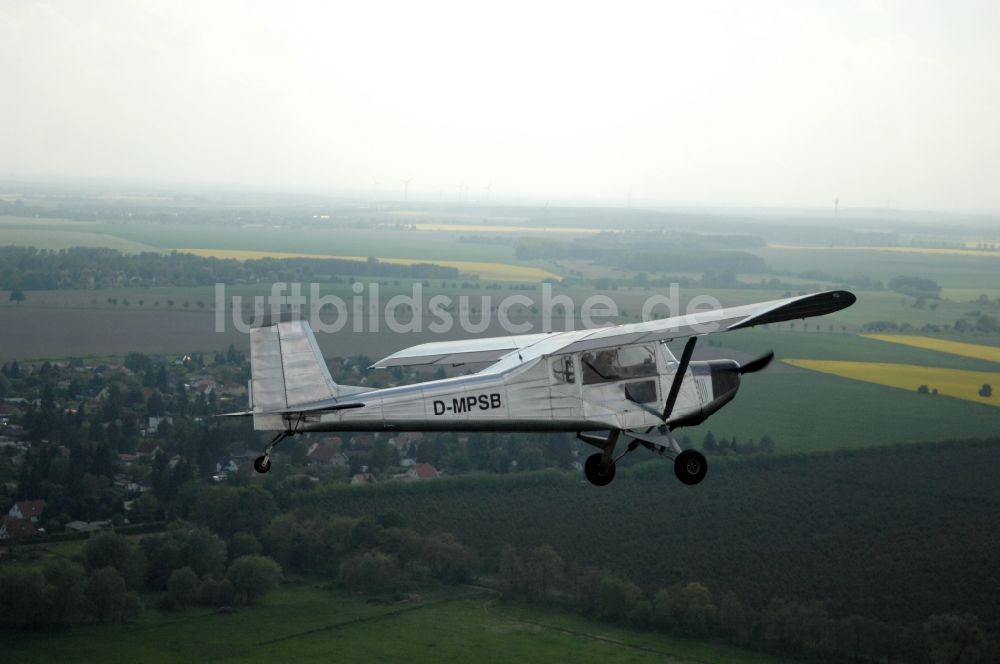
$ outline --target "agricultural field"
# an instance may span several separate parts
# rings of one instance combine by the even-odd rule
[[[427,263],[458,269],[462,275],[474,275],[485,281],[540,281],[546,279],[558,280],[559,276],[546,270],[530,266],[483,262],[430,259],[400,258],[388,258],[376,256],[382,262],[391,264],[408,265]],[[304,253],[186,248],[177,248],[173,250],[205,257],[242,260],[269,258],[279,259],[286,258],[324,258],[359,261],[367,261],[367,256],[327,255],[311,253]]]
[[[119,250],[125,253],[139,253],[145,251],[159,251],[155,247],[131,240],[107,234],[89,231],[87,226],[72,225],[64,227],[45,227],[31,228],[0,226],[0,245],[21,245],[55,250],[76,247],[105,247]]]
[[[0,244],[17,244],[57,249],[79,246],[109,246],[116,239],[124,245],[143,250],[169,251],[182,240],[185,245],[209,249],[217,249],[333,255],[384,256],[388,258],[443,259],[453,258],[458,253],[465,260],[493,262],[513,262],[513,248],[503,245],[458,242],[458,233],[447,232],[343,227],[330,224],[316,225],[286,225],[240,224],[218,225],[177,223],[173,224],[106,222],[84,224],[63,219],[30,219],[22,223],[12,222],[3,226],[0,232]],[[81,234],[60,241],[58,233],[69,231]],[[79,244],[84,236],[95,236],[84,245]]]
[[[768,243],[768,248],[775,249],[797,251],[807,250],[836,251],[850,251],[898,253],[933,255],[970,256],[1000,258],[1000,252],[970,248],[924,247],[910,246],[874,246],[852,245],[843,246],[831,245],[827,246],[809,245],[798,245],[778,243]]]
[[[995,366],[984,358],[974,357],[934,351],[909,345],[889,343],[864,335],[849,333],[777,328],[771,325],[769,329],[759,328],[737,331],[709,339],[707,344],[735,349],[754,355],[759,355],[773,348],[777,359],[793,358],[910,364],[934,366],[975,371],[996,370]],[[984,353],[998,347],[979,344],[967,344],[982,348]],[[952,342],[934,339],[943,343]]]
[[[516,281],[537,282],[573,271],[588,278],[631,279],[631,273],[583,260],[518,261],[509,242],[512,230],[538,232],[538,218],[521,209],[484,214],[445,208],[431,212],[354,209],[340,212],[325,220],[257,224],[250,206],[243,224],[240,212],[227,213],[225,223],[78,222],[55,218],[0,217],[0,240],[55,248],[86,242],[135,251],[170,251],[179,246],[195,254],[232,258],[313,256],[348,257],[364,260],[371,255],[392,263],[434,262],[480,276],[481,288],[467,287],[459,281],[431,280],[423,295],[469,296],[472,308],[481,308],[480,296],[489,295],[495,305]],[[957,372],[996,371],[988,351],[976,348],[967,353],[939,352],[971,343],[994,349],[1000,347],[997,335],[945,334],[917,345],[859,333],[871,321],[947,326],[977,311],[996,312],[973,300],[995,288],[985,276],[996,272],[996,258],[971,249],[966,253],[811,248],[788,242],[752,250],[780,271],[820,270],[832,275],[859,274],[887,280],[901,274],[927,275],[944,286],[944,299],[915,306],[914,298],[889,291],[859,291],[857,304],[833,316],[710,337],[699,345],[699,356],[747,359],[774,348],[779,360],[860,362],[925,367]],[[966,400],[921,398],[914,390],[858,381],[776,362],[768,371],[748,378],[735,403],[689,434],[699,442],[706,431],[743,440],[767,435],[776,440],[780,453],[971,435],[1000,425],[995,407]],[[247,337],[236,330],[227,312],[222,332],[216,331],[215,290],[204,287],[113,288],[100,291],[33,291],[24,303],[12,304],[0,293],[0,360],[119,355],[129,351],[175,354],[219,351],[231,344],[247,351]],[[468,336],[457,324],[451,335],[437,336],[426,330],[401,337],[386,329],[316,335],[326,356],[382,356],[412,344]],[[738,275],[746,287],[681,289],[681,312],[694,295],[712,295],[726,306],[780,298],[786,288],[834,287],[833,283],[782,274],[783,289],[750,287],[775,276],[766,273]],[[604,290],[572,279],[554,285],[554,294],[567,294],[579,305],[592,294],[606,295],[617,304],[620,322],[636,322],[646,299],[669,291],[620,283]],[[555,240],[577,233],[585,236],[613,224],[585,226],[567,216],[550,232]],[[381,300],[411,292],[413,279],[380,280]],[[226,296],[268,295],[269,284],[226,284]],[[324,284],[321,293],[353,298],[350,282]],[[514,320],[541,324],[536,311],[515,311]],[[482,336],[504,335],[495,317]],[[540,305],[540,291],[518,291]],[[553,316],[555,329],[562,329],[564,317]],[[459,241],[472,234],[487,241]],[[699,273],[684,273],[685,279],[700,280]],[[797,413],[811,412],[806,424]],[[485,288],[501,282],[502,290]]]
[[[920,383],[938,387],[937,379],[926,377],[938,371],[949,377],[960,375],[977,379],[996,371],[996,365],[980,359],[931,351],[902,344],[893,344],[853,334],[767,329],[751,329],[728,334],[709,341],[712,357],[736,356],[740,352],[751,358],[775,349],[776,360],[768,369],[745,379],[735,401],[698,428],[687,431],[697,443],[710,430],[716,436],[736,437],[740,441],[769,434],[777,443],[778,452],[798,452],[935,440],[953,437],[974,437],[1000,428],[1000,412],[986,403],[1000,400],[975,398],[979,389],[988,379],[980,380],[969,393],[970,401],[916,393]],[[924,378],[910,386],[858,382],[850,377],[806,370],[811,363],[829,363],[848,365],[889,364],[896,366],[911,365],[927,371]],[[788,358],[805,358],[801,364]]]
[[[968,371],[925,366],[869,362],[857,362],[822,360],[788,359],[784,361],[790,365],[815,371],[915,392],[921,386],[940,395],[1000,408],[1000,397],[982,394],[983,385],[997,385],[1000,390],[1000,372]]]
[[[538,227],[511,225],[483,224],[413,223],[412,228],[423,231],[460,232],[545,234],[552,233],[586,235],[604,232],[614,232],[606,229],[594,228],[564,227],[557,226],[553,227]]]
[[[869,334],[861,336],[866,338],[925,349],[953,355],[968,357],[994,362],[1000,362],[1000,347],[966,343],[929,337],[906,335]]]
[[[700,426],[680,431],[699,444],[709,430],[716,437],[734,438],[741,442],[767,435],[776,441],[776,450],[779,454],[914,443],[961,437],[976,437],[1000,429],[1000,409],[979,403],[921,394],[892,387],[858,381],[838,376],[801,370],[783,372],[770,368],[745,379],[735,400]]]
[[[268,594],[258,605],[227,614],[192,609],[167,613],[147,608],[138,622],[123,626],[91,626],[72,629],[54,639],[47,633],[5,633],[5,658],[25,664],[56,661],[182,663],[207,660],[231,662],[315,661],[522,661],[546,659],[567,659],[583,662],[713,662],[739,664],[775,664],[781,660],[734,648],[610,626],[572,615],[497,601],[495,593],[474,588],[424,589],[415,601],[384,605],[328,589],[329,583],[319,579],[296,581]]]
[[[979,252],[974,255],[961,255],[902,252],[878,252],[849,249],[833,251],[814,248],[805,248],[792,250],[766,247],[748,250],[762,258],[773,268],[797,273],[814,270],[836,275],[865,275],[887,282],[893,277],[901,275],[917,275],[935,280],[942,286],[942,297],[971,300],[983,293],[994,299],[1000,295],[1000,284],[986,275],[996,275],[1000,269],[1000,261],[993,255]]]

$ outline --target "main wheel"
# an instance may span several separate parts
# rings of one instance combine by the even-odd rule
[[[689,485],[694,485],[700,483],[704,478],[707,473],[707,461],[703,454],[696,450],[690,449],[682,451],[675,459],[674,464],[675,475],[683,483]]]
[[[605,467],[601,462],[604,453],[598,452],[587,458],[584,468],[586,479],[596,486],[604,486],[610,483],[614,479],[616,471],[616,467],[613,462]]]
[[[256,458],[253,464],[254,468],[256,472],[262,474],[266,473],[270,470],[271,464],[268,456],[263,455]]]

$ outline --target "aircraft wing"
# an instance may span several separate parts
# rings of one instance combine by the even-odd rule
[[[513,335],[500,337],[424,343],[401,350],[374,363],[371,368],[382,368],[398,366],[429,365],[453,365],[471,363],[492,362],[513,351],[530,346],[542,339],[553,336],[550,332],[537,334]]]
[[[827,291],[819,293],[695,313],[658,320],[584,330],[425,343],[399,351],[373,364],[373,368],[416,365],[451,365],[469,363],[495,362],[517,350],[520,362],[536,357],[688,337],[828,314],[848,307],[856,301],[854,294],[847,291]]]
[[[568,343],[557,349],[548,349],[548,355],[561,354],[634,344],[677,339],[751,327],[758,325],[800,319],[828,314],[848,307],[856,301],[856,296],[848,291],[827,291],[818,293],[752,304],[705,311],[663,319],[622,325],[575,333],[577,338],[568,339]]]

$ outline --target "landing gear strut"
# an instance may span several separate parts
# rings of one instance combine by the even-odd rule
[[[673,460],[675,475],[685,485],[694,485],[699,483],[706,477],[708,464],[706,459],[702,453],[693,449],[683,450],[667,426],[661,426],[657,430],[649,429],[644,432],[632,430],[623,433],[631,439],[624,451],[616,457],[613,452],[621,431],[613,431],[605,438],[589,433],[578,433],[577,437],[585,442],[603,450],[590,456],[586,461],[584,469],[586,478],[594,485],[605,486],[614,479],[617,461],[641,446],[655,453]]]
[[[589,433],[580,432],[576,435],[579,439],[603,450],[588,457],[584,466],[585,477],[596,486],[606,486],[615,478],[616,468],[614,450],[621,433],[621,431],[610,431],[607,437],[602,437]],[[634,448],[630,444],[630,450]]]
[[[291,436],[293,432],[286,431],[282,431],[274,437],[270,443],[263,449],[263,454],[255,459],[253,465],[256,472],[260,474],[267,473],[270,469],[271,465],[269,455],[272,449],[279,443],[286,438]]]

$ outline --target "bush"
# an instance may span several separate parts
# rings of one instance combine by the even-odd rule
[[[198,593],[198,578],[195,572],[189,567],[184,567],[171,573],[167,583],[167,587],[168,595],[177,606],[185,606],[194,602]]]
[[[45,579],[39,569],[29,568],[12,568],[0,570],[0,625],[12,628],[21,628],[34,627],[44,623],[45,615]]]
[[[340,565],[339,582],[351,592],[373,595],[398,595],[406,590],[405,580],[397,558],[378,551],[369,551],[349,558]]]
[[[74,625],[82,622],[86,615],[87,607],[85,592],[87,578],[82,566],[61,558],[56,558],[45,562],[42,572],[46,585],[45,590],[46,622],[55,625]]]
[[[138,595],[133,591],[127,590],[124,578],[114,568],[109,566],[91,572],[86,591],[86,597],[93,609],[94,616],[101,622],[123,623],[131,620],[139,614],[141,607]]]
[[[226,578],[219,579],[213,578],[208,578],[203,580],[198,592],[197,599],[198,604],[217,607],[228,606],[233,604],[234,596],[234,591],[232,583]]]
[[[281,579],[282,569],[271,557],[248,555],[237,558],[229,568],[226,576],[232,585],[235,602],[243,604],[252,604],[254,600],[277,586]]]
[[[172,572],[188,566],[198,577],[223,575],[227,559],[227,547],[222,539],[203,528],[195,529],[175,528],[165,533],[144,537],[140,542],[147,561],[146,570],[146,583],[151,590],[165,589]]]

